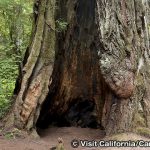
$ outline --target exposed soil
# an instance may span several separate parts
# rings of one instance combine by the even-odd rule
[[[64,127],[62,128],[50,128],[46,130],[40,134],[42,138],[42,140],[43,140],[48,143],[53,147],[57,142],[58,138],[61,137],[63,139],[65,148],[67,149],[65,150],[72,150],[73,148],[71,146],[71,141],[75,139],[82,140],[84,139],[89,140],[102,139],[100,138],[104,137],[104,132],[98,129],[83,128],[69,127],[69,128]],[[48,134],[49,133],[51,134]]]
[[[54,127],[44,130],[40,130],[39,133],[42,139],[34,140],[30,138],[20,139],[22,138],[13,139],[9,140],[2,136],[0,138],[0,150],[50,150],[50,148],[55,147],[57,144],[58,146],[58,138],[62,138],[65,148],[65,150],[89,150],[97,150],[98,148],[85,148],[87,147],[84,148],[80,146],[79,147],[75,149],[71,147],[71,142],[73,139],[84,140],[90,140],[90,141],[94,140],[98,141],[104,137],[104,131],[97,129],[84,128],[68,127],[63,127],[59,128],[58,127]],[[150,139],[145,138],[132,134],[125,134],[120,136],[125,138],[122,139],[128,140],[128,138],[130,139],[137,140],[141,139],[149,141],[148,140]],[[119,148],[120,149],[124,150],[128,150],[133,149],[131,150],[137,149],[135,150],[143,149],[141,150],[150,149],[150,147],[148,148]],[[110,150],[117,150],[118,148],[107,148],[105,149]],[[102,149],[100,147],[99,150]]]

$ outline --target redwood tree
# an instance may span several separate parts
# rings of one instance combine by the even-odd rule
[[[141,115],[144,121],[144,127],[150,127],[150,97],[149,92],[150,72],[149,59],[150,55],[149,46],[149,32],[150,24],[149,7],[150,5],[148,1],[136,0],[73,0],[59,0],[56,4],[56,0],[37,0],[35,3],[36,12],[32,39],[24,61],[22,72],[19,77],[16,86],[16,100],[13,113],[15,117],[13,121],[16,126],[22,129],[31,130],[39,126],[47,125],[55,120],[61,122],[65,121],[66,124],[86,127],[89,118],[96,120],[96,125],[93,127],[103,127],[107,134],[111,134],[120,132],[131,131],[135,128],[136,116]],[[53,66],[52,53],[56,52]],[[91,116],[85,119],[84,115]]]

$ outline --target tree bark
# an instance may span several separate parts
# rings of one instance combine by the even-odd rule
[[[108,134],[119,132],[128,131],[133,130],[134,117],[138,111],[140,105],[143,100],[147,104],[143,110],[142,110],[144,114],[146,110],[147,111],[144,119],[148,120],[149,116],[149,98],[146,94],[149,86],[147,77],[149,73],[149,69],[146,67],[149,63],[148,57],[149,55],[149,31],[147,30],[149,25],[149,15],[148,17],[149,8],[148,1],[143,2],[139,0],[134,1],[124,0],[119,1],[97,1],[97,9],[98,15],[97,15],[99,30],[99,37],[101,45],[105,48],[103,50],[99,49],[100,64],[101,72],[103,76],[106,83],[112,91],[112,95],[110,99],[105,100],[104,110],[102,120],[104,126]],[[146,124],[149,128],[148,122]]]
[[[59,120],[59,124],[64,121],[70,125],[90,127],[95,123],[94,127],[99,128],[101,125],[105,130],[107,134],[111,134],[121,132],[132,131],[134,127],[134,118],[139,112],[139,108],[142,112],[145,120],[145,126],[150,128],[149,116],[150,118],[149,82],[149,24],[149,5],[148,1],[132,0],[111,0],[113,1],[105,0],[65,0],[61,1],[57,4],[58,10],[55,16],[55,0],[42,0],[38,2],[38,12],[33,39],[29,51],[29,56],[23,68],[24,73],[22,78],[21,87],[17,96],[15,108],[15,123],[17,127],[24,128],[29,130],[37,126],[44,126]],[[62,23],[67,22],[67,27],[62,31],[57,34],[55,27],[55,20],[61,20]],[[51,51],[55,51],[55,59],[53,72],[52,74]]]
[[[50,79],[52,71],[53,61],[53,55],[55,48],[55,23],[54,19],[55,9],[55,0],[42,0],[40,1],[36,1],[35,4],[37,8],[35,18],[35,24],[34,28],[33,37],[28,53],[27,58],[26,57],[24,58],[28,60],[25,60],[23,70],[22,69],[23,76],[21,80],[21,85],[17,87],[19,88],[20,87],[16,100],[15,108],[14,109],[15,125],[20,128],[24,128],[27,130],[29,130],[36,126],[35,125],[39,115],[40,111],[40,107],[44,100],[48,92],[48,87],[51,81]]]

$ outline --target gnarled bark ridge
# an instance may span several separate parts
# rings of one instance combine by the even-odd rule
[[[55,120],[59,119],[70,125],[79,125],[85,127],[91,126],[95,123],[94,127],[98,127],[103,126],[107,134],[129,131],[133,130],[135,115],[139,113],[139,109],[141,110],[145,120],[145,127],[150,127],[149,119],[150,115],[149,84],[149,28],[149,5],[148,1],[134,0],[84,0],[66,0],[58,1],[57,10],[55,6],[55,0],[42,0],[37,2],[38,8],[38,12],[34,34],[27,61],[23,69],[24,74],[22,80],[21,87],[17,96],[15,110],[15,124],[19,127],[29,130],[36,126],[42,126],[45,124],[51,123]],[[58,33],[58,28],[55,29],[55,20],[60,20],[68,24],[64,30]],[[51,53],[55,49],[55,60],[52,74]],[[88,116],[87,118],[83,116]]]
[[[54,52],[55,48],[55,23],[54,19],[55,9],[55,0],[42,0],[40,1],[36,1],[35,4],[37,8],[36,12],[38,13],[38,16],[35,16],[35,23],[33,37],[29,50],[29,55],[23,68],[23,75],[20,90],[17,96],[16,101],[15,109],[14,113],[15,117],[15,125],[20,128],[25,128],[28,130],[32,129],[35,125],[39,115],[41,106],[49,90],[48,87],[51,81],[50,80],[52,69],[53,64],[52,59],[53,58],[52,53]]]

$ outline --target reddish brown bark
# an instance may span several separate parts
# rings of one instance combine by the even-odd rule
[[[15,124],[19,127],[29,130],[36,126],[43,127],[55,123],[63,125],[70,125],[99,128],[103,127],[108,135],[119,132],[132,131],[133,129],[135,116],[139,111],[139,106],[141,106],[145,121],[145,127],[149,127],[149,96],[148,91],[149,85],[149,81],[148,77],[149,73],[147,69],[148,65],[149,47],[148,42],[149,40],[147,28],[148,24],[142,20],[146,18],[148,23],[148,15],[146,9],[149,5],[140,1],[121,1],[88,0],[64,1],[59,1],[58,6],[59,10],[54,18],[55,11],[54,7],[55,3],[53,0],[49,1],[43,0],[39,4],[39,13],[36,20],[36,24],[35,33],[33,37],[33,41],[30,47],[29,56],[23,69],[24,73],[22,80],[21,87],[17,96],[16,102],[15,113],[16,120]],[[55,20],[60,20],[68,24],[66,28],[61,31],[55,27]],[[55,49],[55,60],[52,74],[51,56],[50,53]],[[138,7],[142,7],[142,11],[138,11]],[[141,60],[144,60],[143,64],[141,66]]]

